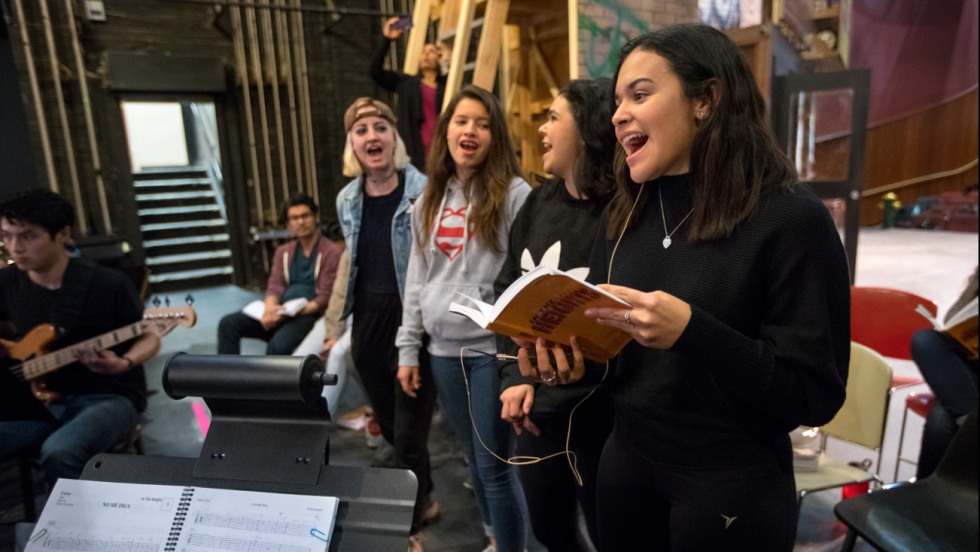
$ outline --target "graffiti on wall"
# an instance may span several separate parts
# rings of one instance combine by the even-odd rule
[[[592,17],[584,13],[579,14],[579,29],[581,37],[587,38],[587,46],[582,56],[588,78],[611,77],[615,70],[619,51],[629,40],[650,30],[648,24],[635,13],[630,7],[624,6],[617,0],[594,0],[591,5],[601,8],[602,16]]]

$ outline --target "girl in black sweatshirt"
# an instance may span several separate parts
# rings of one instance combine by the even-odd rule
[[[631,309],[590,309],[585,313],[604,325],[619,327],[635,337],[618,356],[613,390],[615,424],[600,461],[597,489],[599,538],[601,550],[748,550],[791,551],[796,531],[796,497],[788,431],[799,425],[818,426],[830,421],[843,402],[849,357],[849,277],[843,247],[827,210],[814,194],[800,186],[794,168],[779,149],[768,122],[764,102],[741,52],[723,33],[702,25],[678,25],[640,36],[622,48],[615,80],[616,111],[612,119],[623,154],[617,164],[618,191],[602,221],[605,226],[593,249],[590,278],[632,305]],[[560,372],[570,370],[565,355],[555,361]]]
[[[592,244],[604,209],[615,187],[611,161],[616,145],[610,119],[612,111],[611,80],[602,79],[594,81],[578,80],[568,82],[550,108],[547,121],[539,129],[545,150],[544,170],[556,178],[543,183],[531,192],[511,228],[508,253],[494,286],[498,295],[523,273],[541,264],[559,269],[583,280],[587,277]],[[531,526],[537,540],[553,551],[571,552],[586,550],[578,533],[577,505],[582,509],[591,541],[596,542],[595,480],[601,451],[612,426],[612,406],[608,386],[603,384],[577,409],[569,431],[572,409],[588,395],[602,379],[605,366],[589,362],[582,380],[561,387],[544,385],[541,381],[522,377],[514,362],[500,368],[502,417],[513,424],[517,433],[517,455],[550,459],[537,463],[521,465],[518,472],[528,505]],[[566,438],[570,438],[569,447],[574,453],[582,485],[578,484],[565,456],[554,454],[566,450]],[[498,350],[516,355],[517,346],[509,337],[498,336]]]

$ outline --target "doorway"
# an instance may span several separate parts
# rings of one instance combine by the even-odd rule
[[[178,290],[230,283],[233,275],[231,241],[223,191],[223,176],[215,104],[211,101],[155,101],[122,99],[120,105],[126,140],[131,175],[151,288],[154,292]]]

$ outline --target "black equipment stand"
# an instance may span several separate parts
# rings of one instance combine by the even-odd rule
[[[337,497],[340,501],[330,552],[405,551],[417,490],[417,479],[411,471],[405,470],[328,465],[330,418],[325,400],[321,397],[322,385],[332,379],[316,356],[296,357],[217,355],[190,355],[179,353],[168,359],[163,376],[164,390],[174,399],[190,396],[203,396],[213,417],[199,458],[99,454],[89,461],[80,477],[84,480],[207,487],[240,490]]]

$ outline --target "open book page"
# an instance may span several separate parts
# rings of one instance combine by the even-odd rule
[[[68,550],[124,550],[136,552],[180,551],[185,552],[224,550],[289,550],[293,552],[326,552],[332,534],[339,500],[334,497],[311,496],[177,486],[118,483],[62,479],[58,481],[29,541],[27,551]]]
[[[183,520],[182,532],[174,550],[185,552],[220,550],[288,550],[292,552],[326,551],[332,533],[339,500],[334,497],[312,496],[205,488],[195,487],[193,491],[193,498]]]
[[[457,292],[457,297],[465,303],[450,302],[449,311],[467,316],[482,327],[487,328],[492,318],[493,306],[485,303],[481,301]]]
[[[916,310],[930,321],[936,330],[948,335],[965,347],[972,357],[977,357],[980,346],[980,325],[978,325],[978,297],[974,298],[957,312],[953,314],[945,324],[933,317],[924,306],[920,305]]]
[[[277,312],[282,315],[291,317],[295,316],[305,308],[310,301],[305,298],[298,298],[285,302]],[[246,305],[242,310],[243,313],[256,320],[261,321],[265,311],[265,304],[263,300],[254,300]]]
[[[452,303],[449,310],[469,317],[483,327],[505,335],[527,338],[542,337],[553,342],[569,345],[571,336],[577,336],[585,358],[601,362],[613,357],[631,338],[628,334],[616,328],[598,325],[595,320],[584,315],[586,308],[599,307],[629,308],[629,304],[594,286],[576,279],[560,271],[546,267],[538,267],[518,279],[503,293],[492,307],[470,297],[469,304]]]
[[[309,304],[309,300],[303,297],[286,301],[277,312],[282,315],[292,317],[298,314]]]
[[[58,479],[29,541],[26,551],[69,550],[108,550],[159,551],[164,550],[182,496],[182,486],[139,485],[63,479]]]
[[[254,300],[246,305],[242,310],[243,313],[256,320],[261,321],[265,311],[265,305],[263,300]]]

